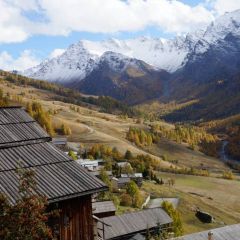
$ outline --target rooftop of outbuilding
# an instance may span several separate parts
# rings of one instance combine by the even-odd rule
[[[9,198],[10,202],[14,204],[19,197],[18,188],[19,183],[16,169],[20,167],[27,169],[32,169],[36,173],[37,187],[38,193],[46,196],[50,203],[103,191],[107,189],[106,185],[97,178],[88,172],[63,152],[52,144],[50,136],[46,133],[36,121],[28,115],[24,109],[19,107],[5,107],[0,109],[0,192],[4,194]]]

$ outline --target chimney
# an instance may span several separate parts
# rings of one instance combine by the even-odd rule
[[[208,232],[208,240],[213,240],[213,233],[212,232]]]

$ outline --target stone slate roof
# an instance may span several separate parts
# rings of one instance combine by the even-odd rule
[[[239,240],[240,238],[240,224],[234,224],[236,225],[231,225],[223,227],[210,230],[196,233],[183,236],[182,237],[174,238],[174,240],[207,240],[208,238],[208,233],[210,232],[213,234],[212,237],[213,240]]]
[[[14,146],[18,146],[24,144],[42,141],[48,141],[52,138],[37,124],[35,120],[30,117],[22,108],[18,107],[2,107],[0,110],[0,148],[4,148]]]
[[[96,214],[110,212],[115,212],[116,210],[116,208],[113,202],[111,201],[104,201],[100,202],[93,202],[92,206],[93,210],[93,214]]]
[[[129,235],[130,237],[136,235],[137,233],[141,233],[145,232],[147,228],[151,229],[156,227],[160,224],[161,225],[172,223],[172,220],[168,214],[161,208],[157,208],[153,209],[148,209],[140,211],[129,213],[124,214],[116,216],[106,217],[100,220],[106,224],[105,229],[105,239],[109,240],[110,239],[120,239],[120,237],[124,236]],[[102,227],[100,222],[98,228],[101,229]]]
[[[118,184],[126,184],[130,182],[132,180],[128,177],[124,178],[126,177],[121,177],[119,178],[118,179]]]
[[[107,189],[106,185],[94,176],[89,173],[83,168],[63,152],[57,148],[50,142],[51,138],[22,108],[16,107],[10,107],[6,108],[0,108],[0,192],[5,194],[13,205],[19,197],[18,188],[19,183],[16,169],[20,166],[27,169],[32,169],[36,173],[37,187],[38,193],[46,196],[49,202],[57,202],[63,200],[77,197],[103,191]]]

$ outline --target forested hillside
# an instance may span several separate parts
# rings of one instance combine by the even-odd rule
[[[81,106],[85,106],[90,108],[93,107],[97,108],[104,112],[120,114],[132,116],[136,116],[140,114],[139,112],[128,106],[110,97],[102,96],[97,97],[89,96],[84,95],[79,92],[72,89],[66,88],[60,85],[59,85],[45,81],[32,79],[30,78],[0,70],[0,77],[5,80],[11,83],[21,86],[31,86],[40,89],[47,90],[51,92],[56,94],[55,99],[56,100],[62,101],[75,104]]]

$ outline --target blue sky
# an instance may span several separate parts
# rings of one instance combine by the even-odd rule
[[[13,69],[22,70],[33,65],[37,64],[42,60],[51,56],[55,49],[65,49],[71,44],[82,39],[86,39],[96,41],[107,39],[111,37],[122,39],[134,38],[145,35],[153,37],[171,38],[177,35],[205,27],[219,15],[223,14],[226,11],[231,11],[240,8],[240,0],[124,0],[59,0],[0,0],[0,6],[1,12],[5,14],[0,14],[0,68],[8,70]]]

